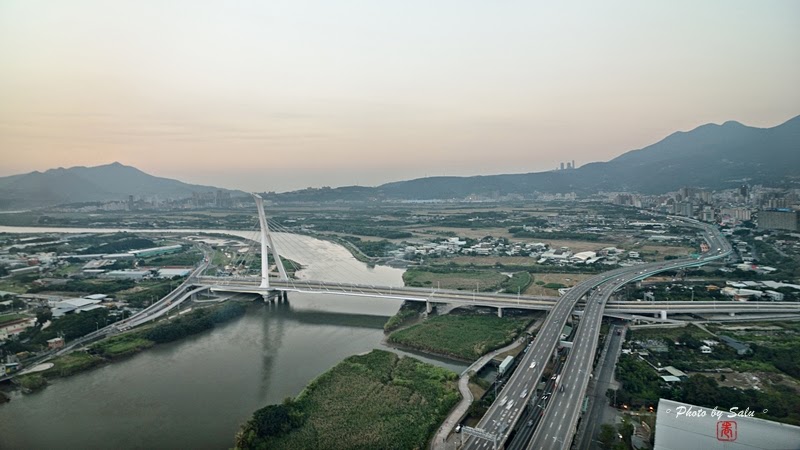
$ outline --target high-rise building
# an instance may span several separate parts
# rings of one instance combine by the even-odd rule
[[[758,227],[761,229],[775,229],[791,231],[800,231],[800,212],[786,209],[787,210],[763,210],[758,213]]]

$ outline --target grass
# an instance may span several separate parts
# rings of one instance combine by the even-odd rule
[[[55,366],[41,373],[46,377],[65,377],[83,371],[101,364],[106,361],[98,356],[83,352],[75,352],[70,354],[62,356],[51,361]]]
[[[408,322],[419,316],[421,312],[425,309],[425,304],[421,302],[405,301],[401,306],[397,313],[388,319],[384,326],[384,332],[390,332],[402,326]]]
[[[437,272],[413,269],[409,269],[403,275],[403,279],[406,286],[421,287],[474,291],[476,287],[481,291],[496,291],[508,277],[498,272],[490,271],[470,270],[447,272]]]
[[[326,448],[349,449],[424,449],[430,437],[450,410],[459,400],[456,373],[407,357],[401,358],[390,352],[374,350],[368,354],[349,357],[310,383],[295,401],[285,401],[283,405],[271,405],[256,412],[251,420],[243,426],[236,439],[237,448],[303,449]],[[288,411],[284,428],[275,426],[275,415],[270,416],[264,412],[278,409]],[[259,435],[259,430],[270,430],[270,436]]]
[[[9,279],[0,280],[0,291],[5,291],[20,294],[26,293],[27,291],[26,283],[21,282],[17,280]]]
[[[570,287],[575,285],[588,278],[594,276],[593,274],[565,273],[535,273],[533,275],[535,282],[522,292],[526,295],[558,295],[557,289],[545,287],[549,284],[559,284]]]
[[[0,315],[0,325],[17,320],[21,319],[25,319],[29,317],[29,316],[21,314],[11,313],[13,314]]]
[[[530,273],[526,272],[516,272],[508,279],[503,282],[503,293],[516,294],[521,292],[525,292],[528,287],[532,283],[533,279]]]
[[[389,342],[417,349],[451,356],[468,360],[473,360],[490,351],[511,343],[527,326],[532,320],[531,316],[523,317],[512,317],[500,318],[494,315],[460,314],[451,314],[442,316],[435,316],[421,323],[393,333],[389,336]]]
[[[91,347],[92,351],[106,358],[117,358],[133,354],[153,346],[156,343],[146,338],[140,333],[130,333],[113,337],[99,342]]]

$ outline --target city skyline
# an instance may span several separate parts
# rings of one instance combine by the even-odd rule
[[[424,4],[289,2],[219,4],[212,2],[171,2],[155,5],[120,2],[6,2],[0,3],[0,51],[6,56],[0,64],[0,146],[4,163],[0,176],[58,167],[93,166],[119,161],[159,176],[244,190],[286,191],[311,186],[372,185],[433,175],[469,175],[544,171],[575,159],[578,167],[652,144],[676,131],[687,131],[701,125],[735,120],[750,126],[773,127],[797,115],[800,102],[800,59],[795,44],[800,41],[800,5],[792,2],[724,2],[644,4],[633,2],[570,5],[482,4],[475,2]]]

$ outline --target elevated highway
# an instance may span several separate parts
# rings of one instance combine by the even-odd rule
[[[643,272],[629,271],[605,280],[590,294],[566,363],[561,386],[552,392],[552,398],[527,448],[532,449],[565,449],[571,446],[592,368],[599,335],[599,329],[606,303],[613,292],[623,285],[636,279]],[[662,271],[697,266],[726,257],[732,250],[726,239],[712,226],[693,221],[691,223],[703,229],[703,236],[711,250],[696,260],[680,260],[669,263],[652,263],[644,271],[648,276]]]
[[[612,292],[624,284],[666,271],[698,266],[724,258],[732,251],[729,244],[713,227],[690,220],[692,225],[702,229],[702,235],[712,250],[696,259],[691,258],[653,263],[616,269],[590,278],[575,286],[562,297],[551,310],[541,330],[534,340],[532,348],[523,355],[517,369],[511,376],[500,394],[476,427],[485,436],[493,436],[492,441],[471,435],[462,448],[483,449],[504,445],[532,397],[548,363],[555,353],[563,327],[580,300],[592,290],[581,320],[582,334],[573,343],[573,348],[567,361],[571,371],[584,370],[587,376],[591,368],[591,359],[586,369],[583,362],[570,362],[576,352],[575,346],[581,347],[592,341],[586,336],[597,335],[599,328],[584,324],[600,323],[605,304]],[[558,413],[547,413],[552,409],[561,412],[562,417],[566,411],[579,410],[573,400],[578,397],[582,398],[582,394],[574,394],[570,400],[562,400],[561,406],[550,408],[555,391],[544,402],[545,411],[542,422],[537,428],[532,441],[540,445],[548,444],[548,448],[569,448],[574,430],[562,426],[558,435],[545,433],[552,442],[545,443],[541,430],[550,428]],[[509,407],[506,398],[523,399]],[[527,448],[544,448],[532,445]],[[585,392],[585,387],[579,392]]]

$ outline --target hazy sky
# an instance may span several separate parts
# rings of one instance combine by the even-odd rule
[[[800,113],[800,1],[592,1],[588,2],[377,0],[351,1],[228,1],[0,0],[0,175],[71,166],[122,162],[156,175],[231,188],[280,191],[311,186],[368,185],[423,176],[489,174],[547,170],[568,159],[583,163],[610,159],[628,150],[646,146],[677,130],[688,130],[704,123],[737,120],[749,125],[772,127]]]

